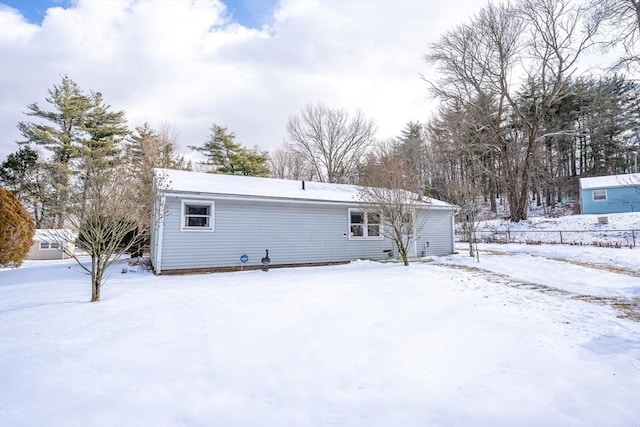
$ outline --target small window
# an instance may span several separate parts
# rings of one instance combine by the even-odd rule
[[[593,190],[592,192],[592,196],[594,201],[606,201],[607,199],[607,190]]]
[[[182,230],[209,231],[214,231],[214,202],[193,201],[183,200],[182,203]]]
[[[349,209],[349,239],[382,239],[383,237],[381,233],[381,216],[376,213],[367,213],[353,209]]]
[[[40,242],[39,245],[40,250],[59,250],[60,248],[60,244],[57,242]]]

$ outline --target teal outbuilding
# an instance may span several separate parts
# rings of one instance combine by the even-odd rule
[[[598,177],[580,178],[581,213],[585,214],[599,214],[633,212],[640,212],[640,173],[603,176]]]

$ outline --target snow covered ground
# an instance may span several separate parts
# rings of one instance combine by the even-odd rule
[[[158,277],[134,267],[122,275],[123,263],[114,269],[102,292],[102,302],[90,303],[89,279],[71,260],[27,262],[20,268],[0,270],[0,425],[16,426],[472,426],[640,426],[640,322],[616,308],[612,301],[640,304],[640,250],[552,245],[481,245],[480,263],[468,257],[462,243],[458,254],[414,263],[407,268],[397,263],[360,262],[339,266]]]
[[[476,237],[483,239],[524,243],[525,242],[560,243],[576,245],[609,244],[624,246],[640,246],[640,213],[625,213],[621,214],[589,215],[562,216],[557,218],[535,217],[515,224],[505,220],[496,220],[484,221],[479,224]],[[606,218],[606,223],[600,223],[599,218]]]

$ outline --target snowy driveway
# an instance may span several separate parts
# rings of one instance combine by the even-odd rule
[[[479,260],[463,255],[468,253],[468,244],[457,244],[458,254],[435,259],[437,264],[464,268],[472,274],[484,276],[488,280],[523,289],[535,289],[543,292],[564,294],[574,298],[608,304],[622,310],[624,314],[640,321],[640,250],[632,249],[603,248],[587,246],[500,244],[479,244]]]

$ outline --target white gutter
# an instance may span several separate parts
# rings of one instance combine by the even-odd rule
[[[338,200],[319,200],[309,199],[287,198],[262,197],[250,196],[233,195],[193,192],[174,192],[170,190],[165,190],[164,195],[173,197],[182,198],[218,199],[237,201],[264,202],[289,203],[312,204],[323,204],[321,205],[334,204],[356,206],[366,205],[367,203],[354,200],[350,201],[346,200],[342,201]],[[414,207],[420,209],[451,210],[457,210],[456,205],[444,205],[446,206],[433,205],[425,202]]]
[[[156,264],[155,266],[156,274],[161,275],[162,253],[163,234],[164,226],[164,218],[165,204],[166,195],[162,195],[160,203],[160,212],[163,213],[160,219],[157,230],[156,245]]]

